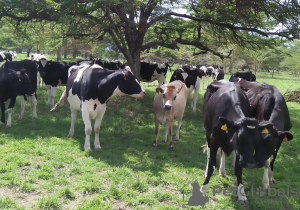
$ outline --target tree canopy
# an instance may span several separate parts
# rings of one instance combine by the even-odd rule
[[[209,53],[216,55],[223,59],[231,54],[232,50],[229,46],[233,43],[245,48],[258,49],[268,46],[274,46],[280,41],[291,40],[299,38],[300,14],[299,4],[297,0],[287,0],[283,1],[273,0],[215,0],[211,1],[199,0],[191,0],[187,1],[177,0],[112,0],[106,1],[100,0],[77,0],[2,0],[2,6],[0,10],[0,21],[11,24],[17,27],[27,22],[35,22],[50,21],[60,28],[58,35],[64,38],[71,37],[79,39],[86,39],[90,42],[100,41],[109,36],[126,59],[135,74],[139,79],[140,59],[141,52],[161,46],[167,48],[177,50],[183,45],[188,45],[194,48],[194,55]],[[176,8],[184,9],[176,12]]]

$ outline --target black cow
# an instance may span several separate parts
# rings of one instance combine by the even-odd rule
[[[152,82],[156,80],[158,80],[158,82],[159,86],[160,86],[166,83],[166,75],[168,68],[169,68],[171,72],[171,66],[167,63],[157,64],[159,63],[153,63],[141,62],[141,63],[140,73],[141,81],[148,82]]]
[[[238,78],[242,78],[248,81],[256,81],[256,77],[255,74],[251,73],[253,72],[247,71],[249,72],[237,72],[231,75],[230,79],[228,80],[232,82],[239,80],[238,79]]]
[[[65,85],[67,84],[68,76],[68,71],[71,66],[76,65],[76,62],[53,62],[52,60],[48,61],[43,65],[41,63],[45,61],[40,60],[38,68],[38,70],[43,80],[46,85],[47,89],[48,100],[48,104],[52,106],[54,105],[54,101],[56,94],[57,86],[60,85]]]
[[[274,170],[274,163],[276,158],[282,142],[286,142],[292,139],[293,135],[289,131],[292,127],[287,106],[284,98],[277,88],[271,85],[265,83],[251,82],[247,81],[243,79],[241,79],[234,83],[241,88],[245,93],[249,100],[250,105],[251,109],[251,116],[256,118],[260,122],[268,122],[272,123],[275,127],[263,131],[264,141],[261,142],[261,146],[259,146],[255,153],[256,162],[260,162],[260,166],[265,166],[264,168],[263,185],[265,190],[269,188],[269,184],[274,184],[275,182],[273,170]]]
[[[204,99],[204,125],[206,133],[207,143],[207,158],[206,177],[201,189],[203,193],[207,192],[210,178],[216,165],[216,157],[218,149],[221,148],[222,150],[227,156],[234,151],[236,155],[235,168],[235,174],[237,178],[238,190],[238,199],[243,202],[247,201],[243,188],[242,179],[242,171],[244,167],[249,168],[258,167],[258,163],[255,160],[253,154],[254,150],[261,140],[261,130],[272,128],[272,124],[258,124],[258,121],[254,118],[250,118],[250,106],[247,97],[243,91],[232,83],[224,80],[216,81],[207,86],[207,90]],[[226,158],[224,154],[222,158]]]
[[[5,121],[5,116],[4,114],[5,110],[5,106],[4,102],[10,99],[10,103],[8,107],[8,116],[7,127],[11,127],[11,120],[12,110],[17,96],[20,95],[21,97],[21,112],[19,118],[21,121],[23,118],[25,109],[26,99],[25,95],[29,95],[31,99],[33,107],[33,117],[35,118],[37,117],[36,110],[37,98],[36,91],[37,87],[36,82],[37,78],[37,67],[34,63],[29,60],[24,60],[22,61],[17,61],[7,62],[2,65],[0,69],[0,92],[1,114],[2,114],[1,121],[3,124]]]
[[[140,85],[134,76],[130,71],[122,70],[118,71],[105,69],[101,68],[97,65],[86,65],[71,74],[68,80],[66,90],[61,98],[62,99],[65,95],[70,105],[71,113],[71,125],[68,137],[72,137],[74,135],[75,123],[78,111],[82,111],[82,116],[85,126],[85,132],[86,136],[84,150],[90,151],[90,136],[92,132],[91,119],[95,119],[94,129],[95,133],[95,141],[94,143],[95,149],[101,149],[99,138],[99,134],[101,122],[106,110],[106,102],[112,97],[116,95],[129,95],[136,98],[141,98],[144,96],[145,92]]]
[[[172,82],[176,80],[180,80],[180,81],[184,82],[189,90],[190,99],[191,103],[191,107],[194,112],[196,112],[196,105],[198,98],[200,88],[201,84],[201,80],[204,75],[204,71],[198,68],[191,68],[186,64],[180,68],[174,71],[170,79],[170,82]],[[194,94],[193,92],[194,90]]]
[[[101,66],[106,69],[113,70],[120,70],[125,68],[125,65],[123,64],[119,61],[107,61],[99,59],[95,61],[95,63]]]
[[[205,84],[205,78],[206,80],[207,85],[206,86],[211,82],[214,81],[213,73],[217,70],[214,69],[217,69],[217,66],[213,65],[202,65],[198,64],[196,67],[204,71],[203,86],[203,90],[205,85],[204,82]]]

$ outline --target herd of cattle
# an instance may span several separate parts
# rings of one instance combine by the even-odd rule
[[[153,104],[155,117],[155,138],[152,146],[156,147],[159,130],[159,124],[167,123],[163,141],[167,141],[169,135],[169,149],[174,148],[172,136],[173,119],[178,119],[175,141],[179,141],[179,134],[188,96],[190,97],[192,111],[195,111],[202,80],[207,82],[203,108],[204,120],[207,142],[205,146],[207,153],[207,163],[204,182],[200,189],[202,193],[207,193],[209,181],[215,167],[219,168],[219,174],[225,176],[225,155],[232,154],[234,166],[238,184],[238,199],[243,202],[247,201],[242,182],[242,168],[257,168],[264,167],[263,184],[264,190],[268,189],[270,184],[274,184],[274,163],[281,144],[290,140],[294,137],[289,131],[292,127],[287,106],[281,93],[274,86],[257,82],[255,75],[250,72],[232,74],[229,81],[224,80],[224,70],[218,66],[199,66],[192,67],[185,65],[173,72],[169,83],[166,83],[166,74],[171,65],[141,62],[141,80],[148,82],[158,80],[159,86],[156,90]],[[21,111],[19,119],[23,118],[26,100],[28,95],[33,105],[33,117],[37,117],[36,109],[37,99],[37,88],[40,84],[39,75],[47,87],[48,103],[53,107],[57,85],[67,85],[59,101],[54,107],[64,98],[69,101],[71,112],[71,125],[68,137],[74,136],[75,124],[78,111],[82,111],[82,118],[84,122],[86,135],[84,149],[90,151],[90,136],[92,132],[91,119],[95,119],[94,130],[95,134],[94,149],[101,149],[99,138],[100,125],[106,110],[106,103],[108,99],[116,95],[127,95],[137,98],[141,98],[146,94],[130,70],[124,65],[119,62],[111,62],[100,60],[82,60],[75,62],[54,62],[39,54],[32,55],[28,60],[16,61],[16,54],[0,53],[0,60],[3,64],[0,69],[0,88],[1,122],[5,124],[5,102],[9,99],[7,127],[11,127],[11,120],[12,110],[17,96],[21,96]]]

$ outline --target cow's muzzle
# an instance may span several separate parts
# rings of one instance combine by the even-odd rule
[[[173,109],[172,108],[172,106],[170,105],[164,105],[164,109],[169,110]]]

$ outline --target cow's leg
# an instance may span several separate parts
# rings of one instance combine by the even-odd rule
[[[221,158],[219,170],[219,175],[225,177],[226,176],[225,173],[225,155],[224,150],[223,152],[221,148],[220,150],[221,154]]]
[[[46,85],[47,90],[48,102],[47,100],[48,105],[51,105],[51,85]]]
[[[55,97],[56,96],[57,86],[56,87],[52,86],[51,88],[50,95],[50,104],[53,108],[54,105]]]
[[[3,102],[1,102],[1,120],[0,124],[4,124],[5,122],[5,103]]]
[[[69,132],[68,137],[72,137],[74,134],[75,125],[78,112],[78,110],[71,108],[71,126]]]
[[[88,110],[84,108],[82,108],[82,118],[85,125],[85,132],[86,136],[85,140],[84,149],[86,151],[91,151],[90,146],[90,136],[92,132],[92,129],[90,116]]]
[[[196,112],[196,106],[199,94],[200,86],[200,81],[199,84],[195,86],[194,94],[193,105],[193,111]]]
[[[178,119],[178,123],[177,130],[175,138],[175,141],[179,141],[180,136],[180,132],[182,121],[182,117],[184,116],[180,116]]]
[[[231,154],[232,156],[232,162],[231,164],[234,168],[236,161],[236,154],[234,150],[233,150]]]
[[[32,95],[34,96],[30,96],[30,100],[32,105],[33,111],[33,115],[32,116],[33,118],[37,118],[37,113],[36,109],[37,105],[37,100],[36,95]]]
[[[40,74],[38,70],[37,75],[37,87],[40,88]]]
[[[164,136],[163,141],[163,142],[167,142],[167,139],[169,131],[169,125],[170,123],[168,119],[166,122],[166,127]]]
[[[157,117],[156,119],[156,115],[154,121],[155,119],[155,138],[152,145],[154,147],[158,146],[157,145],[157,140],[159,132],[159,123]]]
[[[21,102],[21,111],[18,119],[21,120],[22,120],[24,116],[25,108],[27,100],[24,99],[26,98],[22,95],[20,96]]]
[[[7,126],[5,127],[11,127],[12,114],[13,110],[12,110],[16,100],[16,96],[12,98],[11,98],[8,108],[8,115]]]
[[[107,106],[103,107],[103,109],[99,114],[95,120],[94,128],[95,136],[94,147],[96,150],[100,150],[101,148],[99,139],[99,135],[101,123],[104,115],[106,111],[106,107]]]
[[[277,146],[274,152],[273,153],[273,158],[270,164],[270,168],[269,175],[270,173],[269,180],[271,184],[275,184],[274,173],[274,163],[277,156],[278,150],[280,149],[281,143],[278,145]]]
[[[242,166],[240,166],[238,161],[236,161],[235,166],[235,174],[237,178],[238,189],[237,190],[238,200],[242,203],[240,204],[245,204],[247,203],[247,199],[246,195],[244,191],[244,187],[242,183],[242,170],[243,170]],[[238,157],[235,158],[238,159]]]
[[[191,109],[194,110],[193,105],[194,105],[193,101],[194,99],[193,90],[193,86],[191,86],[189,90],[189,94],[191,106]]]
[[[168,128],[169,132],[169,143],[170,141],[169,145],[169,149],[173,149],[174,147],[174,145],[172,139],[172,132],[173,124],[173,120],[172,118],[168,124],[169,130]]]
[[[269,182],[268,171],[270,164],[270,157],[269,159],[265,161],[264,169],[263,182],[262,180],[263,185],[263,189],[266,190],[270,189],[269,188]]]
[[[271,184],[275,184],[274,174],[272,168],[274,167],[272,166],[271,168],[271,165],[272,161],[274,165],[273,158],[274,160],[273,156],[271,156],[270,161],[270,165],[268,169],[268,174],[269,182],[270,186]]]
[[[208,190],[209,185],[209,181],[212,175],[214,170],[214,166],[216,166],[216,157],[218,148],[214,147],[209,148],[207,145],[207,163],[205,175],[205,180],[200,189],[200,191],[204,194],[206,194]]]

